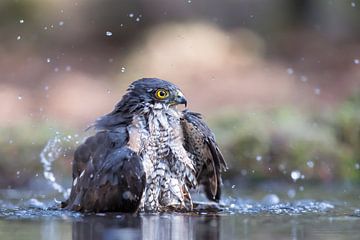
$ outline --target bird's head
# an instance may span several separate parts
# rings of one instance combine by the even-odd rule
[[[98,129],[115,129],[121,126],[127,126],[132,120],[135,113],[145,113],[149,111],[149,108],[158,109],[167,108],[182,104],[186,106],[187,102],[183,94],[177,86],[167,81],[155,78],[144,78],[133,82],[129,87],[127,92],[116,105],[114,110],[110,113],[97,119],[93,126]]]
[[[180,89],[175,85],[167,81],[155,78],[144,78],[138,80],[134,82],[129,86],[128,93],[131,99],[138,99],[140,103],[146,103],[154,105],[158,103],[168,106],[173,106],[181,104],[187,105],[187,101]]]

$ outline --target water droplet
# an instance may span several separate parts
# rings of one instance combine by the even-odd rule
[[[289,189],[287,193],[288,197],[290,198],[294,198],[296,195],[296,191],[293,189]]]
[[[275,194],[269,194],[265,196],[262,201],[266,204],[271,205],[278,204],[280,201],[279,197]]]
[[[291,75],[294,73],[294,70],[291,68],[287,68],[287,72],[290,76]]]
[[[308,80],[309,79],[305,76],[303,74],[300,78],[301,81],[303,82],[307,82]]]
[[[16,175],[20,175],[20,171],[18,171],[17,170]]]
[[[64,21],[60,21],[58,24],[59,26],[63,26],[64,25]]]
[[[68,72],[72,70],[71,66],[69,65],[67,66],[66,66],[65,70]]]
[[[141,21],[140,20],[140,18],[138,17],[134,20],[137,22]]]
[[[55,67],[54,70],[54,72],[59,72],[59,68],[57,67]]]
[[[360,60],[358,59],[354,59],[354,64],[360,64]]]
[[[132,14],[131,12],[128,16],[131,18],[135,17],[134,16],[133,12]]]
[[[9,144],[13,144],[13,140],[10,139],[9,142]]]
[[[21,40],[21,36],[19,36],[21,35],[17,36],[17,40]]]
[[[278,169],[281,171],[284,171],[286,167],[284,167],[286,166],[282,163],[278,165]]]
[[[351,2],[351,6],[354,7],[356,7],[356,3],[355,2]]]
[[[315,88],[314,91],[316,95],[320,95],[321,93],[321,89],[319,88]]]
[[[110,37],[111,36],[114,34],[110,31],[106,31],[106,36]]]
[[[111,90],[109,89],[107,89],[107,94],[111,94]]]
[[[46,61],[48,63],[52,62],[51,61],[51,58],[47,58]]]
[[[360,164],[358,163],[355,164],[355,169],[359,170],[360,168]]]
[[[230,188],[234,189],[235,187],[235,185],[231,185],[233,186]]]
[[[21,18],[19,21],[20,24],[23,24],[24,22],[23,18],[22,20]]]
[[[359,216],[360,216],[360,209],[355,209],[354,211],[354,215],[355,214]]]
[[[256,156],[256,161],[262,161],[262,157],[263,156],[260,155]]]
[[[306,162],[308,163],[306,163],[309,168],[313,168],[314,166],[314,162],[310,160],[308,161]]]
[[[295,183],[301,176],[301,175],[300,171],[296,170],[295,170],[291,172],[291,177],[294,181]]]
[[[73,182],[73,186],[76,186],[78,179],[77,177],[76,177]]]
[[[189,4],[193,2],[190,0],[187,1]]]
[[[129,191],[125,191],[122,195],[123,198],[126,199],[132,199],[133,198],[133,194]]]
[[[22,96],[20,95],[16,98],[18,98],[18,100],[22,100]]]
[[[121,72],[124,73],[126,69],[124,68],[126,67],[121,67]]]

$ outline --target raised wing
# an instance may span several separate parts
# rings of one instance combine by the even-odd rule
[[[125,128],[114,131],[105,131],[99,132],[95,135],[90,137],[75,151],[73,165],[73,183],[69,199],[62,203],[62,207],[66,209],[85,212],[104,212],[108,211],[131,212],[135,212],[139,207],[146,180],[141,159],[137,154],[125,146],[128,138],[127,132]]]
[[[197,176],[197,181],[204,186],[207,197],[211,200],[218,202],[221,194],[221,172],[226,170],[227,167],[224,159],[215,140],[214,135],[201,118],[200,114],[191,112],[187,110],[183,112],[183,116],[181,122],[184,134],[184,143],[185,149],[193,155],[196,166]]]

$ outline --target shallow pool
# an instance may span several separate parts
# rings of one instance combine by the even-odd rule
[[[58,210],[52,210],[46,209],[55,202],[52,195],[46,195],[29,191],[23,191],[5,190],[1,191],[0,209],[0,239],[146,239],[277,239],[359,239],[360,233],[360,208],[359,193],[354,186],[344,192],[345,187],[341,185],[326,188],[322,187],[309,187],[297,197],[291,198],[282,195],[285,186],[271,188],[271,194],[268,187],[248,188],[237,191],[231,188],[226,192],[220,208],[215,208],[211,205],[205,204],[200,204],[195,213],[129,214],[112,213],[104,214],[82,214]],[[310,194],[315,198],[308,198]]]

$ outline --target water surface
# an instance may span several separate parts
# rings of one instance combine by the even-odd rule
[[[353,190],[344,192],[345,187],[337,187],[332,190],[318,187],[308,191],[304,191],[300,197],[306,197],[307,192],[316,198],[287,199],[279,193],[263,194],[263,198],[259,198],[259,189],[253,189],[253,193],[245,198],[237,196],[229,190],[223,200],[221,208],[215,208],[211,205],[201,204],[194,213],[131,214],[112,213],[104,214],[83,214],[57,210],[49,210],[48,207],[54,204],[53,196],[24,191],[5,190],[1,191],[0,212],[0,239],[122,239],[244,239],[359,239],[360,233],[360,216],[359,191]],[[327,200],[318,200],[319,196]]]

